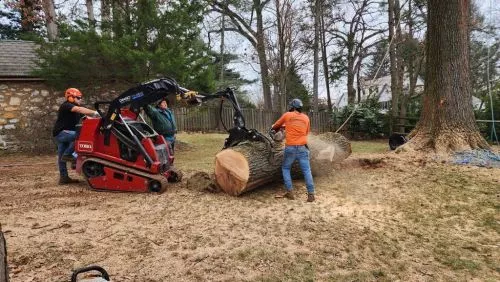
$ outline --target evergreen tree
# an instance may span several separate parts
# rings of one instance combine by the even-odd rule
[[[5,7],[0,7],[0,39],[19,39],[19,34],[21,30],[21,21],[19,13],[9,9]]]
[[[388,41],[389,40],[385,39],[380,41],[375,45],[375,49],[374,54],[371,59],[367,65],[366,75],[369,80],[382,77],[389,75],[389,62],[388,58],[384,59],[388,46]],[[378,70],[379,70],[376,78],[375,76]]]
[[[221,81],[219,76],[215,81],[216,89],[224,89],[230,87],[235,89],[235,93],[242,108],[255,108],[255,104],[251,100],[248,93],[244,90],[243,90],[242,86],[248,85],[254,83],[258,81],[258,79],[250,80],[243,78],[240,73],[236,71],[228,66],[230,63],[238,58],[238,56],[234,54],[228,53],[223,54],[223,59],[221,59],[221,53],[211,52],[214,58],[215,69],[219,72],[222,67],[223,69],[223,81]]]
[[[40,69],[37,73],[57,88],[64,88],[69,85],[82,88],[99,86],[108,83],[134,84],[158,77],[168,76],[174,78],[183,86],[187,88],[207,92],[215,90],[215,79],[213,59],[209,54],[208,48],[200,38],[200,31],[198,27],[202,19],[200,15],[204,8],[199,2],[182,0],[173,2],[169,2],[161,6],[152,0],[142,0],[136,2],[123,13],[117,15],[119,24],[114,25],[114,31],[121,31],[110,36],[97,34],[85,21],[78,21],[72,25],[61,24],[61,37],[59,42],[51,43],[42,43]]]
[[[43,19],[40,14],[41,8],[41,1],[17,1],[9,0],[4,3],[0,3],[0,39],[21,40],[36,40],[40,38],[42,34]]]
[[[310,107],[310,101],[312,96],[309,93],[307,89],[297,71],[296,63],[293,60],[287,75],[286,82],[287,96],[287,100],[290,101],[295,98],[301,99],[304,105],[304,111],[309,111]]]

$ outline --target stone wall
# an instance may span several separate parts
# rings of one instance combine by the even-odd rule
[[[55,152],[55,144],[52,137],[52,129],[57,116],[58,107],[65,101],[63,91],[56,91],[47,86],[43,81],[0,81],[0,150],[15,151],[22,151],[42,153],[51,153]],[[93,103],[97,100],[109,100],[114,98],[131,86],[122,84],[113,84],[89,89],[81,89],[84,96],[84,103],[82,105],[93,109]]]
[[[51,138],[51,130],[57,114],[58,105],[64,100],[61,93],[52,90],[42,82],[36,81],[14,81],[10,82],[6,81],[0,81],[0,149],[14,150],[30,150],[37,149],[41,151],[55,147]]]

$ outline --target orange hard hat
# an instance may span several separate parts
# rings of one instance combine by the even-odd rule
[[[70,102],[74,102],[77,97],[81,98],[82,96],[82,94],[78,89],[74,88],[68,88],[65,92],[65,98]]]

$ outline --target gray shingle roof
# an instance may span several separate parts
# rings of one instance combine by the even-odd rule
[[[0,40],[0,77],[34,77],[31,73],[36,66],[35,61],[38,57],[35,50],[37,48],[37,44],[31,41],[11,40]]]

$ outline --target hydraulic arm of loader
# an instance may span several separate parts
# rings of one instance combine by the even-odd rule
[[[220,108],[220,114],[221,122],[226,130],[229,134],[228,138],[225,139],[224,149],[234,146],[243,141],[251,141],[264,142],[268,146],[272,146],[272,141],[261,133],[254,129],[247,129],[245,126],[245,120],[241,110],[241,108],[232,89],[226,88],[225,90],[217,92],[213,94],[207,94],[195,95],[196,100],[191,99],[189,103],[196,103],[200,104],[209,100],[219,98],[221,99]],[[231,104],[234,110],[233,119],[233,127],[229,129],[225,126],[222,117],[222,108],[225,100],[228,100]]]

